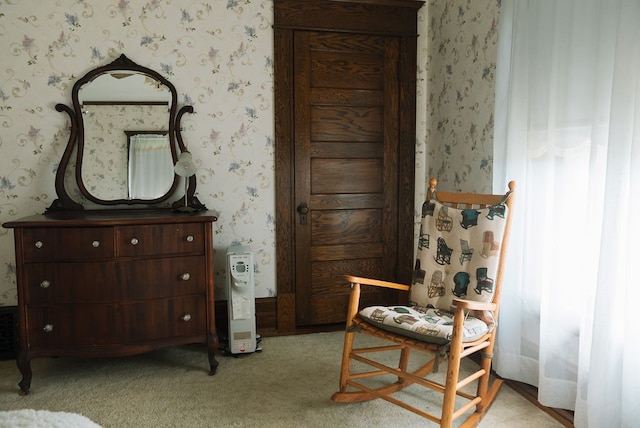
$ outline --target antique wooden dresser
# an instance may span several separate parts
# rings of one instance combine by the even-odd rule
[[[18,364],[23,376],[20,386],[23,393],[28,393],[31,380],[30,360],[35,357],[50,356],[115,356],[135,354],[163,347],[192,343],[208,343],[210,373],[214,374],[217,364],[214,354],[217,347],[214,312],[213,245],[212,223],[217,219],[212,212],[202,211],[188,215],[159,211],[113,213],[57,213],[38,215],[7,223],[5,227],[14,229],[19,313],[19,342]]]

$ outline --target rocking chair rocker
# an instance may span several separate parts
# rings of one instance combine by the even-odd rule
[[[431,178],[425,204],[430,208],[423,209],[421,234],[427,235],[428,246],[418,249],[416,264],[422,271],[422,275],[414,275],[412,286],[346,275],[351,288],[338,392],[331,397],[333,401],[345,403],[360,402],[380,398],[413,412],[444,427],[451,427],[454,420],[466,416],[462,426],[477,426],[497,395],[503,380],[496,376],[490,385],[492,355],[495,341],[503,270],[508,239],[515,182],[509,182],[509,191],[504,195],[436,192],[437,179]],[[384,287],[410,292],[410,305],[359,308],[361,286]],[[412,393],[409,401],[399,392],[413,384],[443,394],[441,412],[429,410],[416,404]],[[492,232],[492,244],[499,246],[497,251],[488,257],[472,257],[461,266],[457,261],[461,253],[483,245],[487,231]],[[443,267],[442,246],[436,243],[446,241],[452,243],[466,241],[467,247],[448,248],[456,263],[450,263],[450,256]],[[476,371],[461,379],[461,359],[477,353],[479,364],[471,363]],[[435,215],[444,206],[452,219],[453,231],[441,228],[441,220]],[[439,363],[448,354],[445,381],[438,381],[428,374],[437,372]],[[382,344],[369,342],[355,348],[357,332],[383,340]],[[444,284],[444,293],[428,293],[435,271],[439,282]],[[399,351],[399,362],[390,364],[377,356]],[[470,208],[477,211],[477,225],[462,221]],[[410,357],[412,349],[424,356],[418,367]],[[463,277],[469,281],[469,291],[461,295],[460,284]],[[475,392],[465,387],[476,381]]]

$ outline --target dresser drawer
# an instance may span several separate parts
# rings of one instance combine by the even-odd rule
[[[119,282],[127,285],[126,298],[130,300],[139,300],[174,297],[199,294],[206,295],[206,264],[204,256],[184,256],[178,257],[137,260],[120,263],[119,274]]]
[[[70,228],[28,228],[23,231],[22,243],[24,262],[39,261],[76,261],[96,260],[114,257],[114,248],[113,227]]]
[[[116,271],[116,262],[103,262],[67,263],[30,263],[24,271],[25,297],[27,304],[93,303],[105,303],[122,301],[125,295],[123,282],[117,280]]]
[[[123,321],[124,313],[121,305],[64,305],[30,306],[26,307],[28,322],[28,338],[32,350],[52,346],[57,348],[117,344],[122,343],[124,327]]]
[[[204,234],[204,225],[200,223],[187,223],[185,224],[165,224],[133,226],[121,226],[116,229],[117,255],[121,257],[154,255],[203,254],[205,245]]]
[[[126,305],[126,322],[129,327],[127,331],[129,342],[148,341],[181,337],[197,337],[204,340],[206,336],[207,317],[206,312],[206,300],[204,296],[187,296],[182,298],[165,299],[134,303]]]

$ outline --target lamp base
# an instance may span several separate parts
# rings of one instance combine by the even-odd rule
[[[178,206],[180,207],[176,207],[172,208],[172,212],[181,213],[193,213],[201,210],[198,209],[190,206]]]
[[[202,211],[207,209],[206,206],[199,201],[198,198],[192,195],[188,197],[183,197],[175,201],[171,206],[172,211],[176,212],[191,213],[198,211]]]

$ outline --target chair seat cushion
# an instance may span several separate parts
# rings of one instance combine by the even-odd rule
[[[450,342],[453,328],[453,313],[438,309],[432,308],[425,309],[417,307],[405,306],[373,306],[362,309],[359,313],[360,318],[384,330],[429,343],[444,344]],[[486,323],[479,319],[471,316],[467,316],[464,323],[463,336],[463,342],[469,342],[478,339],[488,332],[489,328]]]

